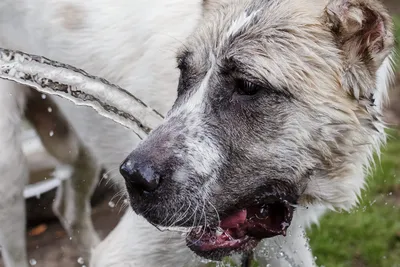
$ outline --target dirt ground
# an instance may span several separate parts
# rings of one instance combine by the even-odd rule
[[[80,256],[73,242],[69,238],[65,231],[57,221],[54,221],[32,227],[28,230],[28,248],[29,258],[31,263],[36,263],[35,266],[42,267],[71,267],[78,266],[82,267],[83,264],[80,263]],[[102,239],[117,225],[119,219],[123,212],[119,212],[119,207],[110,208],[109,204],[110,198],[104,200],[101,204],[94,208],[92,217],[96,228]],[[35,236],[34,232],[38,229],[47,229],[47,230],[41,234]]]
[[[35,223],[28,228],[27,238],[28,240],[28,252],[31,265],[39,267],[74,267],[83,266],[78,261],[80,256],[75,247],[75,246],[57,220],[50,220],[35,220]],[[105,194],[102,201],[94,207],[92,216],[96,228],[102,238],[104,237],[115,227],[123,213],[118,205],[111,209],[109,203],[112,198],[113,192]],[[392,104],[392,109],[386,113],[387,120],[392,123],[395,124],[400,122],[400,105],[397,104],[400,99],[400,74],[398,76],[396,89],[392,91],[391,96],[394,100]],[[392,14],[400,14],[400,7],[399,0],[386,0],[385,2]],[[0,257],[0,267],[5,267],[2,263]],[[43,209],[51,210],[50,207],[43,207]]]
[[[400,14],[400,4],[398,0],[383,0],[383,1],[387,7],[390,13],[391,12],[393,14]]]
[[[28,245],[28,252],[29,260],[32,266],[43,267],[81,267],[85,264],[80,263],[80,256],[74,244],[62,227],[58,221],[53,219],[40,222],[36,220],[36,224],[28,227],[27,237]],[[112,198],[112,194],[107,194],[107,196],[97,205],[93,208],[92,217],[95,227],[101,238],[104,238],[117,224],[123,213],[118,206],[111,208],[109,203]],[[0,267],[4,267],[4,266],[0,258]]]

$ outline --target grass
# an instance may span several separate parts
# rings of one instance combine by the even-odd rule
[[[364,192],[361,203],[358,208],[350,213],[331,213],[322,218],[320,227],[314,226],[309,232],[311,245],[314,254],[317,258],[317,264],[329,267],[343,267],[347,266],[362,267],[372,266],[381,267],[400,267],[400,137],[397,131],[393,130],[389,131],[392,137],[382,155],[381,161],[377,161],[377,169],[368,180],[368,189]]]

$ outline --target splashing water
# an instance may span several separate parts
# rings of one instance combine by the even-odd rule
[[[295,260],[283,251],[281,251],[277,254],[277,258],[282,258],[290,265],[288,266],[295,267],[301,267],[301,264],[297,264]]]
[[[77,260],[78,264],[83,265],[84,263],[84,259],[81,257],[80,256]]]
[[[108,206],[112,208],[113,208],[117,205],[112,201],[109,201]]]
[[[104,79],[90,75],[84,71],[77,68],[42,57],[28,54],[21,52],[0,48],[0,78],[14,81],[18,83],[32,87],[43,93],[42,99],[46,99],[46,94],[59,96],[69,100],[78,105],[89,106],[96,110],[99,114],[123,125],[131,129],[142,139],[146,137],[150,131],[160,124],[163,118],[161,114],[149,107],[139,99],[123,89],[110,83]]]
[[[218,267],[234,267],[237,265],[234,265],[229,262],[217,262],[215,266]]]

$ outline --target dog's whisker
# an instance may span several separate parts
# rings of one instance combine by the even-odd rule
[[[207,227],[206,219],[206,215],[204,211],[205,205],[205,200],[203,197],[203,203],[202,207],[203,205],[202,215],[200,219],[201,221],[201,219],[203,216],[204,213],[204,219],[205,217],[204,223],[204,227],[200,227],[201,230],[202,228],[202,234],[197,239],[195,242],[199,241],[204,235],[206,231]],[[198,226],[199,224],[200,226],[200,221],[199,222]]]
[[[118,211],[118,215],[119,214],[124,210],[125,210],[130,207],[129,203],[127,203],[124,201],[121,205]]]
[[[124,189],[122,189],[120,190],[113,195],[110,200],[110,202],[114,202],[114,201],[117,197],[118,199],[117,203],[114,203],[117,205],[121,198],[126,196],[126,193]]]
[[[99,182],[102,182],[103,180],[107,180],[107,182],[110,181],[110,174],[115,171],[118,171],[119,169],[119,167],[114,167],[116,168],[113,168],[102,174],[101,178],[100,178]]]
[[[115,206],[120,206],[120,207],[118,211],[119,214],[123,209],[124,209],[128,207],[129,207],[129,202],[125,201],[127,200],[125,191],[123,194],[121,194],[115,204],[117,205]],[[122,204],[121,202],[122,199]]]
[[[184,209],[185,205],[181,205],[181,206],[178,211],[173,214],[173,216],[171,216],[171,220],[169,221],[172,223],[167,223],[171,226],[173,226],[178,222],[180,221],[176,219],[180,218],[178,217],[180,213],[180,211]],[[184,202],[185,204],[187,203],[185,202]]]
[[[186,202],[190,204],[188,206],[184,213],[180,216],[178,217],[176,222],[179,222],[186,217],[186,216],[190,210],[192,204],[191,201]]]
[[[221,221],[219,213],[213,204],[208,200],[207,201],[212,208],[213,208],[215,212],[217,217],[218,223],[218,225]]]
[[[205,211],[205,205],[206,207],[205,203],[206,205],[205,200],[205,198],[203,198],[203,207],[204,221],[203,234],[201,235],[204,235],[207,228],[208,227],[207,222],[207,215]]]
[[[189,209],[191,205],[191,201],[184,201],[179,210],[175,213],[174,220],[172,224],[172,226],[173,226],[180,222],[181,219],[185,217],[187,212]],[[185,209],[185,212],[182,213],[181,211],[183,210]],[[186,209],[185,208],[186,206],[189,206]],[[188,202],[188,205],[187,204]]]

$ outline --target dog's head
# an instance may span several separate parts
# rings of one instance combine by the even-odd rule
[[[329,207],[347,209],[356,203],[364,182],[365,172],[373,153],[384,139],[383,126],[379,117],[390,71],[390,56],[393,45],[392,26],[389,16],[382,6],[374,0],[333,0],[323,5],[321,0],[258,0],[226,1],[209,0],[204,3],[204,18],[178,55],[178,66],[181,73],[176,101],[163,124],[153,131],[126,160],[121,166],[121,172],[125,178],[133,209],[155,225],[194,227],[187,238],[189,246],[201,256],[217,259],[234,251],[241,251],[253,248],[261,239],[284,234],[291,221],[295,205],[323,204]]]

